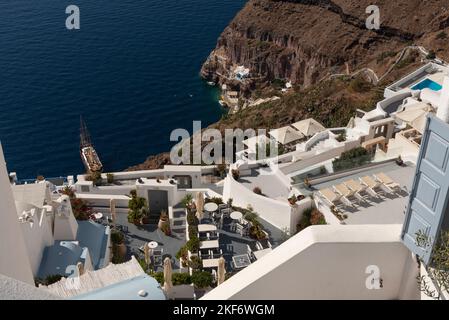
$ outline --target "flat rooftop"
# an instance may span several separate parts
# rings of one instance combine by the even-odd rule
[[[357,180],[361,177],[376,174],[382,172],[398,183],[401,187],[402,191],[395,194],[380,194],[380,199],[364,195],[366,202],[360,204],[356,203],[354,208],[340,205],[336,207],[349,217],[345,221],[346,224],[402,224],[405,216],[405,211],[409,197],[409,191],[411,190],[416,168],[413,163],[407,163],[402,167],[398,166],[394,161],[389,163],[381,164],[353,174],[349,173],[343,177],[336,176],[335,180],[334,178],[322,183],[314,184],[313,187],[316,191],[326,188],[332,188],[332,186],[340,184],[351,179]]]
[[[273,199],[283,198],[287,199],[290,191],[288,186],[287,186],[273,173],[271,169],[267,167],[268,168],[261,168],[251,169],[251,173],[248,175],[241,175],[239,181],[243,185],[252,191],[256,187],[261,188],[263,195]]]

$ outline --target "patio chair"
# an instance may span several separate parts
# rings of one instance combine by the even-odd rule
[[[218,207],[220,213],[223,209],[227,209],[228,207],[228,205],[226,204],[219,204]]]
[[[374,177],[380,182],[388,189],[392,192],[402,191],[401,190],[401,186],[388,176],[385,173],[381,172],[382,173],[375,174]]]
[[[343,184],[338,184],[340,185],[333,186],[336,192],[341,195],[341,200],[343,200],[346,204],[350,206],[354,206],[354,205],[350,199],[351,198],[355,197],[355,191],[354,191],[350,189],[345,185]],[[359,201],[358,198],[357,201]]]
[[[323,189],[319,190],[319,193],[323,199],[327,201],[330,206],[334,205],[339,202],[340,202],[341,196],[332,191],[331,189],[327,188],[325,189]]]
[[[368,196],[372,196],[366,191],[367,187],[366,185],[362,185],[360,182],[353,179],[350,180],[344,182],[344,184],[350,189],[354,192],[354,196],[360,200],[361,201],[366,201],[362,194],[363,193],[367,194]]]
[[[368,176],[364,176],[364,177],[359,178],[360,182],[367,187],[366,191],[367,190],[374,196],[378,198],[380,198],[380,196],[378,192],[376,190],[384,191],[381,189],[382,183],[379,182],[374,180],[372,177]]]
[[[221,212],[220,212],[223,217],[229,218],[231,212],[231,208],[225,208],[227,209],[222,209]]]

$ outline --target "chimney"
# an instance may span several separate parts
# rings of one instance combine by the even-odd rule
[[[449,123],[449,76],[445,76],[444,79],[443,87],[441,91],[440,101],[437,112],[437,117],[442,120],[446,123]]]

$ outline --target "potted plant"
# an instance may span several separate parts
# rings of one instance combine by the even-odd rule
[[[171,234],[170,226],[169,221],[169,217],[166,211],[164,210],[162,210],[160,216],[160,218],[158,224],[158,228],[167,235],[167,236]]]
[[[404,162],[401,157],[400,154],[396,160],[396,164],[400,166],[403,166]]]
[[[145,207],[141,209],[142,218],[141,220],[143,225],[147,225],[150,224],[149,212],[149,208],[147,207]]]
[[[127,250],[125,243],[125,237],[123,233],[116,229],[111,230],[111,240],[113,248],[113,254],[117,256],[113,259],[116,261],[121,261],[124,256],[125,258]]]
[[[297,195],[294,195],[288,199],[288,201],[292,206],[296,204],[298,200],[296,196]]]
[[[260,187],[255,187],[253,190],[254,193],[260,195],[262,195],[262,191]]]

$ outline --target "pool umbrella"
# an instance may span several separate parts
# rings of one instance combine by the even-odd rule
[[[111,199],[110,202],[110,209],[112,222],[115,224],[116,220],[116,208],[115,199]]]
[[[147,242],[144,246],[144,248],[145,262],[147,267],[149,266],[151,261],[150,260],[150,249],[148,245],[148,244]]]
[[[217,279],[218,285],[219,285],[225,281],[225,276],[226,272],[225,267],[225,259],[222,257],[220,257],[218,263],[218,274]]]
[[[197,213],[196,211],[196,216],[200,222],[203,219],[204,215],[204,202],[205,204],[204,196],[202,192],[198,192],[196,195],[196,207]]]
[[[163,269],[164,277],[164,290],[169,298],[170,298],[171,291],[173,287],[172,280],[172,270],[171,259],[168,257],[167,256],[164,260],[164,265]]]

